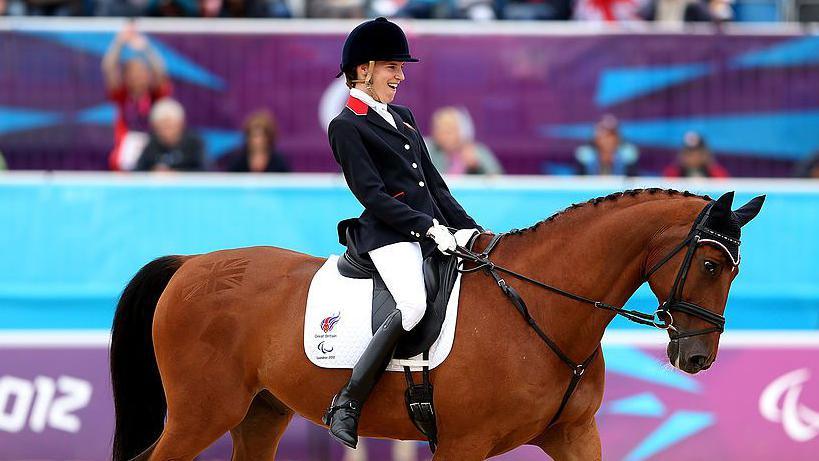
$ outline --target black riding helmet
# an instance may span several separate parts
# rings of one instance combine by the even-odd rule
[[[402,29],[396,24],[389,21],[383,17],[362,23],[353,29],[348,36],[343,47],[340,71],[336,76],[337,79],[346,71],[353,69],[357,65],[373,61],[393,61],[416,62],[420,60],[410,55],[407,39]]]

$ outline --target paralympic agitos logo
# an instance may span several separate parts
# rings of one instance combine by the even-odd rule
[[[782,375],[767,386],[762,392],[759,402],[759,410],[763,417],[772,422],[781,423],[786,434],[793,440],[799,442],[806,442],[811,440],[819,434],[819,412],[815,411],[800,403],[799,399],[802,392],[804,383],[810,379],[810,374],[808,368],[801,368]]]
[[[334,348],[330,346],[325,345],[325,341],[321,341],[317,346],[318,350],[324,354],[327,354],[333,352]]]

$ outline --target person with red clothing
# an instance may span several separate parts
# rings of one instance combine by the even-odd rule
[[[129,22],[116,37],[103,58],[102,68],[108,99],[115,103],[117,107],[114,131],[114,147],[109,158],[109,164],[112,170],[130,170],[134,168],[142,150],[148,142],[149,116],[152,107],[155,102],[172,94],[172,85],[166,73],[164,62],[157,52],[151,47],[144,35],[138,33],[133,23]],[[120,67],[120,56],[125,45],[138,54]]]
[[[667,166],[663,171],[663,176],[668,178],[685,177],[726,178],[730,176],[727,170],[718,164],[716,162],[701,135],[695,132],[689,132],[685,134],[683,141],[685,145],[678,155],[677,161]]]
[[[456,249],[456,241],[449,228],[483,230],[454,198],[444,180],[433,164],[410,108],[393,103],[399,87],[405,80],[404,63],[420,61],[411,55],[406,35],[398,25],[380,17],[357,25],[344,42],[338,77],[344,75],[349,89],[349,97],[345,106],[329,125],[328,136],[334,157],[341,167],[345,181],[364,208],[361,216],[339,222],[339,242],[355,249],[359,256],[370,259],[396,302],[395,307],[377,329],[353,369],[349,380],[333,398],[322,420],[334,438],[351,448],[356,448],[358,441],[358,424],[362,408],[384,371],[400,338],[422,320],[427,308],[427,297],[422,266],[425,258],[437,250],[446,255]]]

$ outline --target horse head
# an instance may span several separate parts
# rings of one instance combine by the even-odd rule
[[[664,255],[650,267],[645,276],[660,305],[656,313],[658,325],[667,328],[670,340],[667,349],[668,359],[678,369],[693,374],[710,367],[715,360],[719,344],[719,334],[723,331],[725,322],[724,313],[730,286],[739,272],[740,256],[739,252],[741,228],[758,214],[766,196],[758,196],[736,210],[731,209],[734,193],[728,192],[715,201],[711,201],[700,212],[692,226],[670,226],[657,239],[658,248],[650,254]]]

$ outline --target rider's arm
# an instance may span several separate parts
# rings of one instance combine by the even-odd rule
[[[384,183],[369,154],[357,129],[351,122],[337,119],[331,123],[328,130],[330,141],[336,160],[341,166],[346,182],[355,196],[367,210],[374,214],[378,219],[416,240],[423,240],[428,229],[433,225],[431,216],[416,210],[387,193]]]

